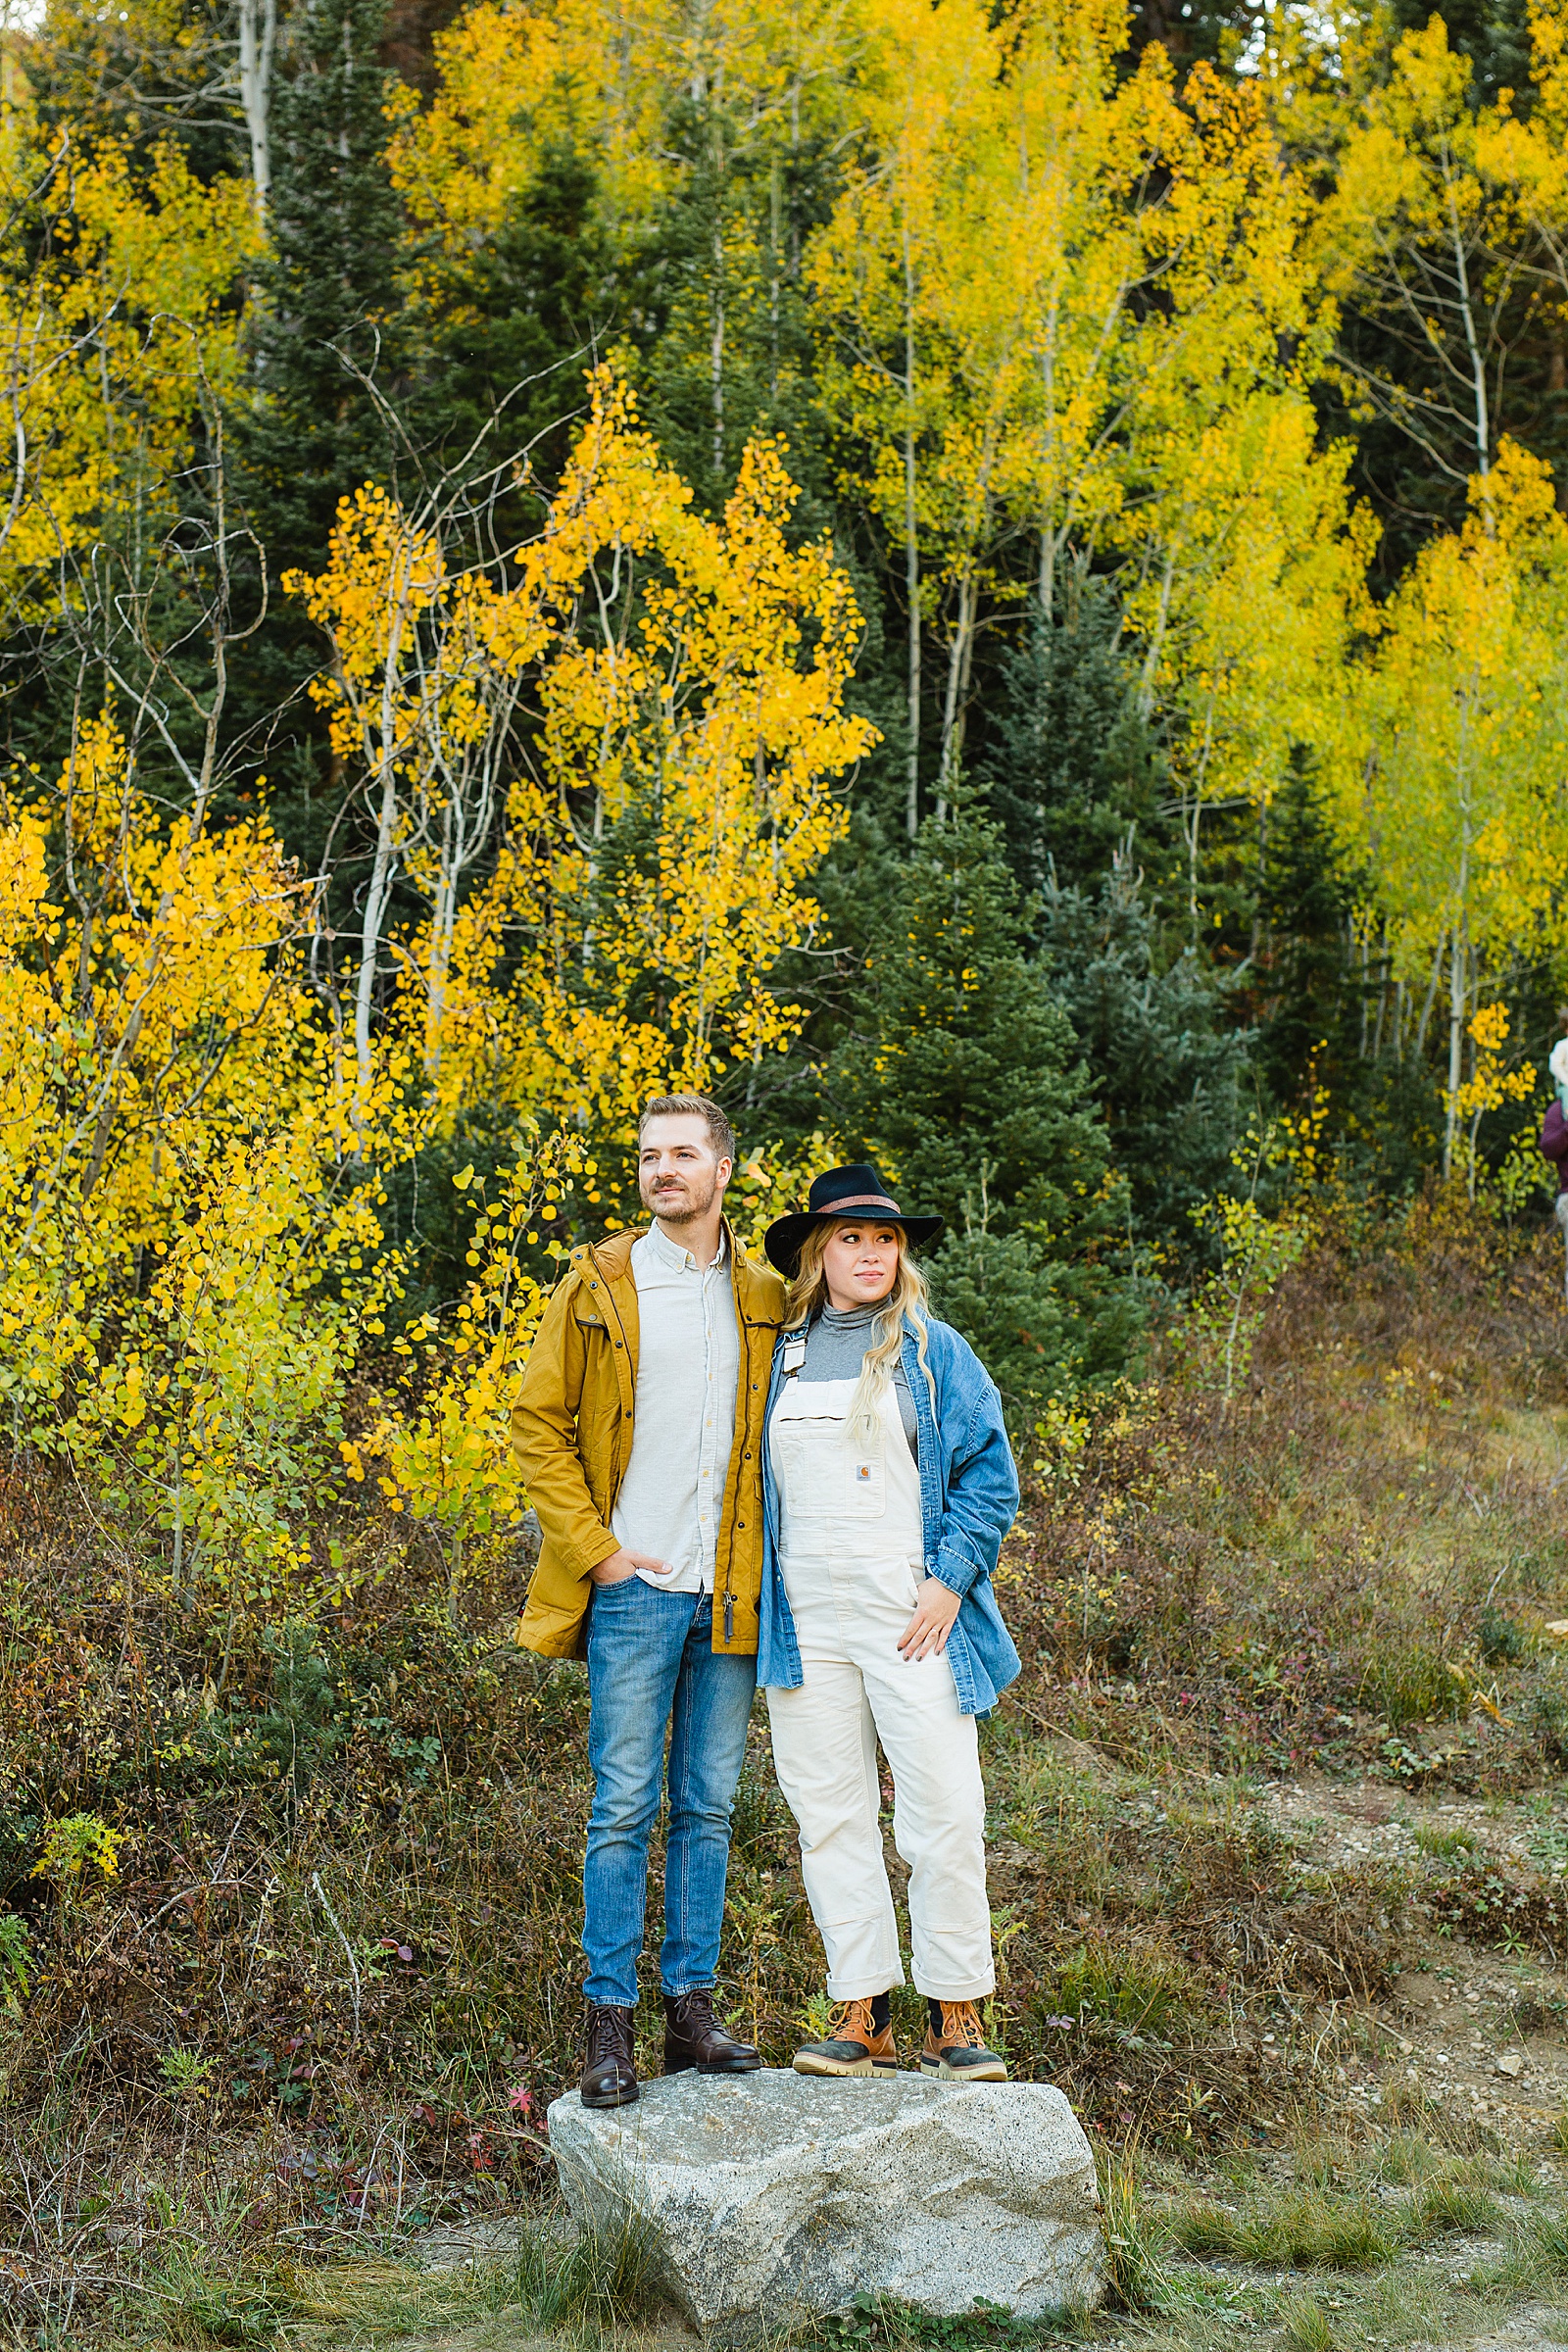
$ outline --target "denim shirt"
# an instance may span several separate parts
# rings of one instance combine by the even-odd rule
[[[983,1716],[1020,1670],[1020,1660],[998,1608],[991,1578],[1018,1506],[1019,1487],[998,1392],[971,1348],[953,1328],[933,1318],[928,1325],[927,1357],[936,1388],[937,1412],[911,1332],[905,1330],[901,1354],[918,1421],[918,1457],[926,1573],[960,1594],[960,1608],[946,1644],[961,1713]],[[763,1430],[764,1544],[760,1610],[759,1683],[765,1687],[797,1689],[804,1680],[796,1630],[778,1565],[779,1497],[769,1446],[771,1418],[784,1380],[782,1334],[774,1351]]]

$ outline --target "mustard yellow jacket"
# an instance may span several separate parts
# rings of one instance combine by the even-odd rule
[[[619,1547],[609,1522],[631,1455],[639,1337],[638,1300],[629,1256],[638,1233],[627,1231],[571,1252],[566,1272],[552,1296],[532,1348],[512,1424],[512,1444],[544,1538],[517,1636],[521,1645],[547,1656],[584,1656],[592,1569]],[[750,1257],[727,1227],[740,1344],[736,1421],[715,1562],[712,1646],[723,1654],[756,1653],[762,1560],[761,1441],[772,1352],[783,1310],[784,1284],[766,1263]]]

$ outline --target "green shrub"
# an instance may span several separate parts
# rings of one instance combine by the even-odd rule
[[[1568,1765],[1568,1696],[1558,1690],[1549,1687],[1536,1690],[1530,1702],[1529,1727],[1545,1762],[1559,1766]]]
[[[1522,1628],[1490,1603],[1482,1611],[1478,1628],[1478,1642],[1482,1661],[1489,1666],[1513,1665],[1521,1663],[1528,1654],[1529,1644]]]
[[[1289,2352],[1336,2352],[1338,2341],[1328,2315],[1320,2301],[1312,2295],[1291,2295],[1282,2298],[1279,2308],[1283,2341]]]
[[[1097,1937],[1070,1953],[1055,1974],[1053,1997],[1057,2010],[1068,2015],[1102,2018],[1152,2035],[1164,2034],[1198,2000],[1198,1987],[1191,1972],[1175,1953],[1158,1944],[1131,1942],[1120,1948]]]
[[[1413,1840],[1420,1851],[1439,1859],[1452,1860],[1469,1855],[1476,1849],[1478,1841],[1473,1833],[1462,1828],[1445,1828],[1425,1823],[1414,1826],[1412,1833]]]
[[[1395,1733],[1408,1724],[1432,1719],[1452,1720],[1464,1710],[1466,1688],[1464,1677],[1438,1649],[1413,1640],[1392,1642],[1374,1651],[1368,1658],[1362,1680],[1363,1696],[1373,1702]]]

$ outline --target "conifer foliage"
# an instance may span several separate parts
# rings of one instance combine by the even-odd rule
[[[844,8],[478,0],[388,29],[381,0],[135,0],[108,13],[55,0],[1,35],[8,434],[0,516],[9,752],[0,820],[0,993],[18,1048],[0,1076],[0,1395],[19,1442],[54,1449],[167,1555],[191,1607],[325,1605],[307,1521],[368,1488],[452,1549],[514,1523],[494,1437],[561,1250],[636,1213],[626,1162],[638,1098],[671,1081],[711,1087],[743,1123],[751,1223],[831,1153],[866,1151],[948,1224],[932,1282],[997,1374],[1021,1440],[1069,1387],[1125,1369],[1158,1286],[1192,1279],[1257,1209],[1237,1163],[1288,1121],[1348,1183],[1483,1182],[1518,1143],[1568,960],[1563,344],[1568,298],[1568,41],[1559,7],[1374,22],[1332,51],[1299,11],[1269,11],[1239,51],[1223,12],[880,0]]]
[[[937,1297],[975,1339],[1016,1414],[1114,1357],[1129,1301],[1111,1309],[1086,1261],[1093,1242],[1121,1209],[1121,1183],[1109,1175],[1109,1140],[1069,1015],[1054,992],[1048,967],[1027,955],[1021,904],[994,824],[965,808],[943,823],[928,819],[906,864],[882,941],[868,960],[862,1032],[838,1051],[829,1080],[832,1113],[856,1143],[897,1167],[904,1193],[946,1217],[949,1230],[932,1268]]]
[[[410,455],[395,427],[408,382],[408,325],[398,287],[401,217],[386,163],[388,76],[377,60],[385,14],[384,0],[306,0],[291,27],[292,74],[279,88],[272,144],[269,261],[258,290],[255,344],[257,391],[250,441],[259,479],[254,503],[264,538],[282,565],[320,555],[340,500],[368,479],[384,480]]]

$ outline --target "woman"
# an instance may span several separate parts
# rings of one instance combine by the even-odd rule
[[[941,1218],[906,1216],[871,1164],[836,1168],[812,1183],[807,1211],[775,1221],[765,1236],[766,1256],[792,1283],[785,1326],[775,1350],[764,1429],[764,1541],[758,1681],[766,1688],[777,1778],[798,1823],[806,1890],[827,1954],[829,1998],[840,2005],[827,2038],[798,2051],[799,2072],[839,2077],[897,2071],[889,1993],[905,1981],[879,1825],[878,1739],[893,1772],[895,1844],[910,1868],[908,1895],[914,1985],[927,1996],[929,2025],[920,2070],[950,2080],[1005,2080],[1005,2063],[986,2046],[976,2004],[995,1989],[984,1852],[984,1804],[975,1721],[1018,1671],[1019,1659],[998,1612],[990,1578],[1018,1502],[1018,1485],[996,1388],[963,1339],[928,1314],[924,1282],[909,1249],[941,1233]]]

